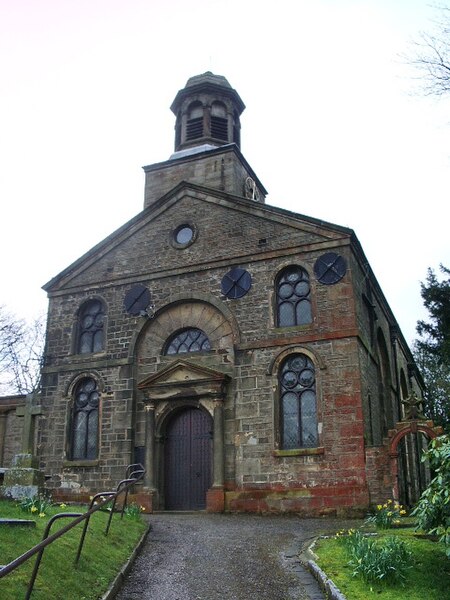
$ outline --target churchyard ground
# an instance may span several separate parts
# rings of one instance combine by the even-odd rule
[[[33,600],[63,599],[68,600],[93,600],[102,596],[116,575],[127,560],[148,526],[138,514],[126,516],[121,521],[119,513],[113,518],[109,534],[105,537],[104,533],[109,513],[98,511],[92,515],[78,569],[73,566],[83,525],[78,525],[46,548],[43,557],[32,595]],[[87,507],[58,505],[45,509],[45,516],[40,510],[23,512],[16,502],[1,500],[0,505],[0,518],[33,519],[37,523],[35,528],[0,526],[0,564],[7,564],[41,541],[44,529],[50,517],[61,512],[84,512]],[[0,599],[24,599],[35,561],[33,557],[17,569],[0,580]],[[60,523],[55,523],[52,533],[68,523],[64,518]]]

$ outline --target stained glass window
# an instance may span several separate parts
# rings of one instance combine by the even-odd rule
[[[209,351],[211,348],[209,340],[205,333],[201,330],[197,328],[188,328],[190,329],[185,329],[174,334],[168,341],[166,345],[165,354],[170,355],[195,352],[204,351]]]
[[[279,375],[281,422],[281,449],[289,449],[317,447],[318,443],[316,396],[315,371],[312,361],[305,354],[294,354],[285,359],[281,365]]]
[[[105,314],[102,302],[98,300],[87,301],[81,308],[79,315],[78,348],[78,353],[89,353],[102,351],[104,348],[104,330]]]
[[[278,277],[276,289],[277,313],[277,326],[282,327],[293,326],[311,323],[312,319],[311,304],[311,293],[308,273],[300,267],[296,266],[290,266],[282,271]]]
[[[98,428],[99,406],[99,393],[96,381],[92,378],[83,378],[75,388],[72,424],[71,456],[72,460],[89,460],[96,459],[98,454]]]

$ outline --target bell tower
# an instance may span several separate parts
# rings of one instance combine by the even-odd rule
[[[224,192],[231,195],[264,203],[266,191],[243,156],[240,150],[240,116],[246,107],[239,95],[231,86],[225,77],[208,72],[189,78],[185,87],[178,92],[171,106],[171,110],[176,115],[174,152],[167,161],[143,167],[146,174],[144,208],[148,208],[183,181]]]
[[[206,145],[216,147],[231,143],[236,144],[240,149],[240,115],[246,107],[237,92],[232,88],[225,77],[206,72],[206,73],[192,77],[188,80],[185,87],[177,93],[176,97],[172,104],[171,109],[176,116],[175,135],[175,152],[191,147]]]

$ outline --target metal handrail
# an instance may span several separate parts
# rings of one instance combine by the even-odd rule
[[[145,471],[144,467],[138,462],[127,467],[126,472],[126,478],[119,483],[115,492],[105,492],[96,494],[91,500],[89,510],[85,513],[59,513],[51,517],[45,528],[42,541],[6,565],[0,567],[0,579],[9,574],[33,556],[37,554],[36,560],[32,575],[29,582],[25,600],[29,600],[31,595],[38,572],[42,557],[45,548],[74,527],[84,521],[85,522],[75,560],[75,565],[77,565],[81,554],[89,522],[91,515],[113,500],[113,503],[105,532],[106,537],[108,534],[117,498],[120,494],[125,493],[125,497],[122,507],[122,517],[126,508],[128,495],[128,491],[133,485],[144,477]],[[74,520],[50,536],[50,530],[54,522],[62,518],[73,518]],[[98,503],[96,499],[100,497],[104,498]]]

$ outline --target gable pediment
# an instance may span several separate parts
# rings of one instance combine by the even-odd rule
[[[206,259],[211,264],[225,260],[225,264],[238,255],[240,261],[250,260],[256,253],[271,252],[283,252],[288,249],[347,243],[353,232],[349,229],[321,221],[282,209],[231,195],[222,191],[182,182],[150,207],[137,215],[127,223],[96,246],[44,286],[45,290],[51,293],[64,290],[111,283],[126,283],[129,278],[147,280],[150,272],[152,279],[162,272],[166,277],[175,269],[191,269],[196,264],[204,264]],[[194,261],[190,253],[182,254],[169,243],[174,229],[179,223],[193,218],[201,233],[196,241]],[[214,244],[205,232],[210,231],[212,216],[216,224]]]
[[[147,377],[138,384],[138,389],[144,391],[146,397],[153,400],[176,399],[181,398],[205,396],[214,397],[222,397],[224,393],[226,385],[230,377],[224,373],[199,365],[183,360],[177,360],[176,362],[158,372]]]

